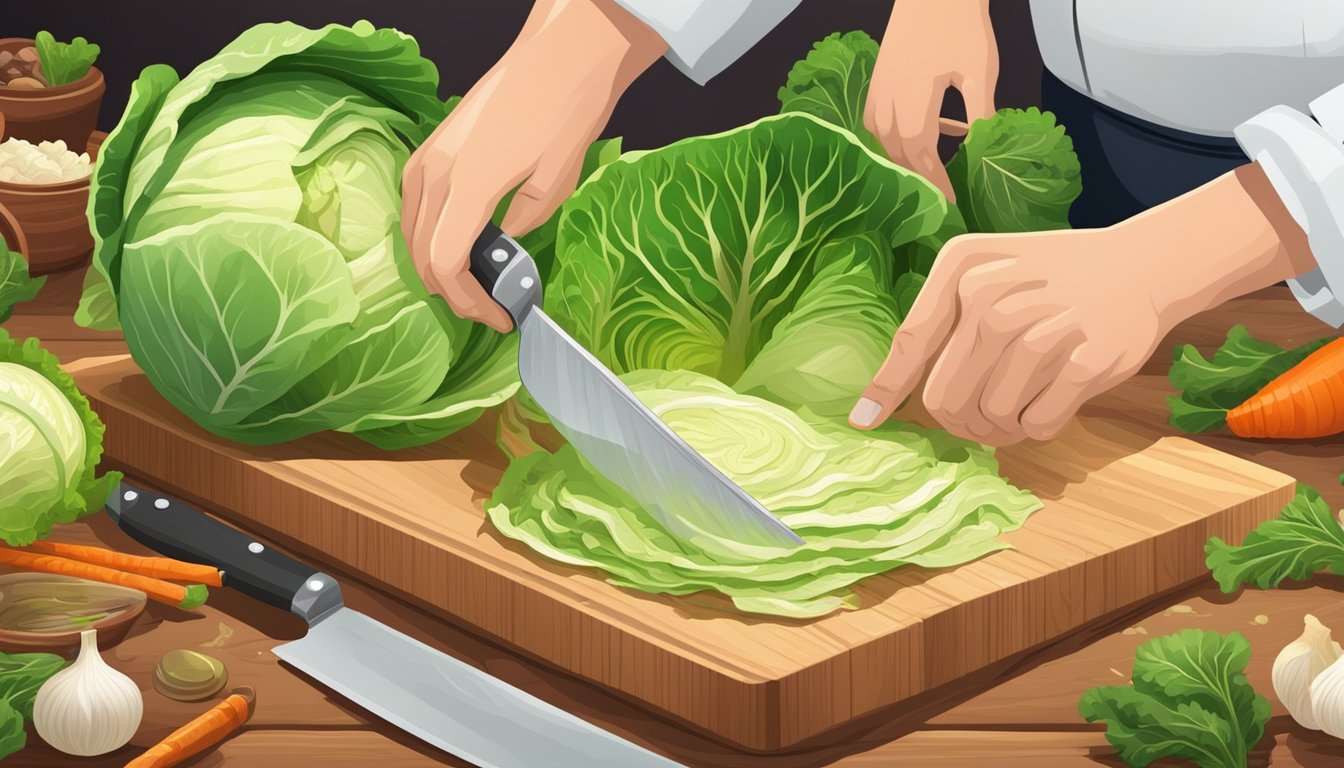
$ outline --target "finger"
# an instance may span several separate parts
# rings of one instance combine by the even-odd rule
[[[978,256],[971,246],[967,248],[949,244],[937,260],[905,320],[895,333],[889,353],[870,384],[852,410],[849,419],[851,425],[860,429],[869,429],[883,422],[907,398],[923,376],[930,361],[943,345],[954,326],[958,311],[958,299],[956,291],[962,272],[978,263]]]
[[[1084,344],[1073,351],[1058,375],[1032,403],[1023,411],[1021,423],[1023,433],[1034,440],[1049,440],[1059,435],[1071,419],[1086,401],[1106,388],[1113,363],[1100,363],[1093,359],[1093,352]]]
[[[980,409],[985,419],[1000,433],[1020,439],[1023,435],[1021,421],[1023,412],[1056,378],[1080,340],[1075,327],[1066,320],[1053,318],[1030,328],[1012,344],[991,373],[980,395]]]
[[[547,166],[541,165],[516,192],[502,221],[501,229],[516,237],[525,235],[546,221],[575,188],[582,168],[583,152],[572,154],[564,163]]]
[[[894,105],[894,134],[883,141],[883,145],[891,151],[889,143],[896,143],[904,165],[932,182],[951,199],[953,195],[949,179],[938,158],[937,143],[939,134],[938,119],[945,92],[950,83],[950,78],[936,80],[929,85],[927,95],[923,98],[907,98],[896,101]]]
[[[963,76],[953,83],[962,96],[968,124],[973,124],[976,120],[992,117],[995,113],[995,91],[997,83],[998,69],[997,56],[988,61],[983,69],[976,74]]]
[[[998,306],[1003,297],[1017,288],[1019,271],[1014,269],[1012,262],[996,261],[969,269],[963,276],[958,289],[961,318],[933,369],[924,393],[924,404],[937,421],[961,424],[977,437],[987,436],[992,426],[980,409],[980,394],[1006,349],[1028,328],[1040,319],[1041,313],[1031,307],[1012,315],[1003,313]]]
[[[502,195],[502,191],[482,194],[481,189],[499,189],[501,185],[484,184],[470,176],[456,173],[450,182],[434,225],[417,234],[417,247],[429,254],[432,275],[452,310],[461,317],[482,322],[502,332],[509,330],[513,324],[506,313],[469,273],[469,257],[470,249]],[[429,200],[437,199],[432,193]]]

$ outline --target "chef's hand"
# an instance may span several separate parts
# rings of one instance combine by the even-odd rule
[[[442,295],[456,314],[507,332],[511,319],[469,273],[469,249],[502,198],[517,186],[501,228],[517,237],[544,222],[576,186],[585,150],[602,130],[619,96],[666,48],[658,36],[611,0],[538,0],[517,40],[490,71],[469,91],[450,116],[412,156],[404,169],[402,229],[418,272],[430,292]]]
[[[875,134],[893,161],[929,179],[952,200],[954,194],[947,174],[938,157],[939,115],[945,92],[950,85],[960,91],[967,111],[967,123],[993,115],[999,64],[997,47],[989,15],[988,0],[896,0],[881,45],[869,89],[864,116],[864,125]]]
[[[1246,165],[1184,196],[1111,228],[1007,235],[972,235],[955,238],[944,247],[908,317],[895,335],[889,356],[849,417],[853,427],[870,428],[884,421],[927,375],[922,401],[930,415],[956,436],[993,445],[1056,437],[1085,401],[1134,375],[1176,323],[1229,299],[1306,272],[1315,267],[1306,240],[1257,165]]]

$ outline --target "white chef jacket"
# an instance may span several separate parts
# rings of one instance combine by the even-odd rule
[[[1030,9],[1045,67],[1063,82],[1105,106],[1155,124],[1203,135],[1237,138],[1250,157],[1259,162],[1296,221],[1306,232],[1320,269],[1288,283],[1304,307],[1335,328],[1344,325],[1344,85],[1344,0],[1030,0]],[[666,59],[701,85],[735,61],[799,5],[800,0],[615,0],[660,35],[668,47]],[[1320,125],[1304,115],[1312,111]]]

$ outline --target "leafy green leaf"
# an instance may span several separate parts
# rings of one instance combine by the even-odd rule
[[[1071,139],[1052,113],[1033,109],[1001,109],[993,118],[975,121],[947,168],[966,225],[971,232],[1019,232],[1067,229],[1069,208],[1081,192],[1080,167]]]
[[[45,282],[45,277],[30,278],[27,262],[20,253],[9,251],[0,242],[0,323],[6,321],[11,315],[15,305],[34,299]]]
[[[1249,642],[1239,632],[1226,635],[1192,629],[1153,639],[1137,650],[1131,686],[1101,686],[1087,691],[1080,701],[1079,712],[1088,722],[1107,722],[1107,739],[1129,766],[1142,767],[1164,756],[1192,760],[1202,768],[1244,768],[1249,750],[1260,740],[1271,710],[1268,700],[1254,691],[1243,673],[1252,653]]]
[[[44,30],[37,33],[35,43],[43,73],[50,87],[58,87],[79,81],[87,74],[100,52],[100,46],[90,43],[83,37],[76,37],[69,43],[57,42],[50,33]]]
[[[688,544],[674,538],[628,495],[592,470],[569,445],[552,454],[536,450],[510,464],[486,509],[497,530],[557,562],[599,568],[613,584],[649,592],[682,595],[709,589],[732,598],[739,610],[800,618],[818,617],[855,604],[847,588],[865,577],[907,564],[936,568],[960,564],[1005,547],[998,534],[1019,527],[1040,504],[1031,494],[1014,488],[997,475],[997,467],[988,449],[906,425],[893,424],[865,433],[809,411],[794,411],[759,398],[743,395],[706,376],[683,371],[642,371],[622,376],[634,393],[682,438],[768,508],[805,541],[799,549],[753,547],[707,539]]]
[[[778,92],[781,112],[801,112],[810,114],[854,133],[865,146],[885,158],[886,154],[877,138],[862,124],[866,99],[879,48],[877,42],[862,30],[845,33],[834,33],[815,43],[806,57],[791,68],[786,83]]]
[[[33,712],[33,704],[38,690],[48,679],[65,666],[65,662],[60,656],[47,653],[18,653],[10,654],[0,652],[0,700],[10,706],[23,718],[31,719]]]
[[[1224,425],[1226,412],[1243,403],[1272,381],[1334,338],[1330,337],[1311,342],[1292,349],[1284,349],[1274,344],[1253,338],[1244,326],[1238,325],[1229,330],[1226,341],[1206,360],[1193,345],[1178,346],[1169,374],[1170,384],[1181,393],[1167,400],[1171,410],[1169,421],[1175,427],[1187,433],[1198,433],[1215,429]]]
[[[1207,564],[1223,592],[1231,593],[1248,583],[1262,589],[1275,587],[1286,580],[1300,581],[1327,570],[1344,576],[1344,529],[1328,505],[1314,488],[1299,484],[1295,497],[1275,519],[1264,522],[1249,534],[1241,546],[1231,546],[1215,536],[1206,543]]]
[[[9,756],[23,749],[26,744],[26,734],[23,716],[11,707],[8,702],[0,700],[0,760],[3,760]]]

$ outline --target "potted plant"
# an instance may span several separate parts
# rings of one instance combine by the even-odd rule
[[[63,140],[68,148],[77,153],[85,153],[90,135],[95,129],[105,85],[103,74],[93,65],[100,48],[79,36],[69,43],[57,42],[50,33],[42,31],[34,39],[18,38],[0,39],[0,113],[5,114],[6,135],[34,142]]]

